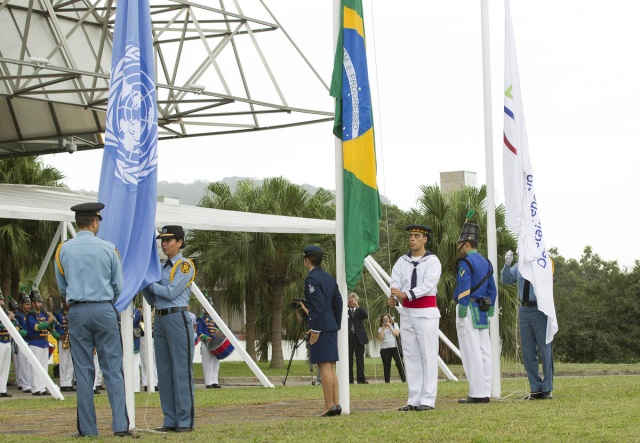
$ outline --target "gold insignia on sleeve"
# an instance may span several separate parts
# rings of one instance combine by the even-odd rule
[[[180,263],[180,271],[184,274],[190,273],[189,272],[191,268],[191,265],[189,261],[182,261],[184,262]]]

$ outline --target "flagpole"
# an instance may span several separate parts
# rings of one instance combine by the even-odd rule
[[[497,270],[497,244],[495,208],[494,173],[493,136],[492,131],[492,117],[490,53],[489,19],[488,0],[481,0],[481,21],[482,43],[483,75],[484,119],[485,145],[485,157],[487,200],[487,228],[488,258]],[[500,365],[501,361],[501,345],[499,331],[499,299],[496,295],[495,308],[495,314],[490,323],[490,336],[492,352],[492,385],[491,396],[499,399],[501,395],[501,381],[500,377],[501,371]],[[493,272],[493,277],[497,288],[497,273]]]
[[[121,313],[121,331],[123,354],[123,365],[125,393],[125,401],[127,409],[129,422],[129,429],[136,429],[135,414],[135,388],[133,385],[134,377],[133,379],[134,365],[133,358],[134,354],[133,333],[133,311],[132,309],[133,303],[130,303]]]
[[[350,414],[350,397],[348,363],[348,319],[347,315],[348,309],[346,299],[347,291],[345,261],[344,228],[344,169],[342,140],[335,136],[335,168],[336,194],[336,280],[343,299],[343,305],[341,326],[338,336],[338,342],[339,360],[336,368],[339,386],[339,400],[344,414]],[[333,28],[334,32],[333,47],[337,47],[339,28],[340,30],[341,6],[340,0],[333,0]]]

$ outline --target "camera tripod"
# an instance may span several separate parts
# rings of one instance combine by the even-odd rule
[[[302,329],[302,338],[297,341],[292,350],[291,355],[289,360],[285,377],[282,381],[282,384],[285,385],[287,380],[295,353],[298,348],[304,343],[306,343],[307,350],[309,347],[309,338],[305,331],[306,327]],[[313,365],[309,360],[309,372],[313,374]],[[313,375],[311,375],[312,385],[319,384],[319,381],[313,381]]]

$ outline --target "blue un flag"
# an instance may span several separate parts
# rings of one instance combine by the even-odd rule
[[[106,124],[105,142],[98,199],[107,206],[103,211],[104,220],[100,226],[99,236],[115,244],[122,256],[124,273],[124,286],[115,306],[120,312],[128,306],[137,292],[152,282],[160,280],[160,268],[155,237],[155,223],[157,192],[158,135],[157,118],[157,101],[155,85],[154,61],[149,0],[118,0],[114,33],[112,64]]]

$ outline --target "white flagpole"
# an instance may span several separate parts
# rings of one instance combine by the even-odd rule
[[[141,358],[145,359],[146,364],[145,369],[146,367],[147,390],[148,394],[155,392],[155,386],[158,384],[154,377],[155,373],[154,369],[155,363],[153,356],[154,349],[153,337],[152,314],[151,307],[143,296],[143,308],[142,315],[144,319],[145,331],[144,329],[145,337],[144,336],[145,344],[145,351]]]
[[[127,410],[127,414],[129,418],[129,428],[134,430],[136,426],[135,419],[135,401],[133,381],[133,370],[134,372],[133,359],[134,350],[133,341],[133,311],[132,309],[133,303],[130,303],[126,309],[122,311],[120,317],[123,354],[123,365],[125,392],[125,399]]]
[[[338,342],[339,360],[336,368],[339,386],[339,400],[344,414],[350,414],[350,400],[348,358],[348,323],[347,291],[345,261],[344,230],[344,173],[342,140],[335,137],[335,170],[336,192],[336,280],[343,299],[343,306],[341,326],[338,336]],[[341,25],[340,21],[341,13],[340,9],[341,5],[340,0],[333,0],[334,49],[337,47],[339,29]]]
[[[494,266],[494,272],[493,276],[497,289],[498,285],[497,276],[497,244],[495,210],[493,137],[492,132],[492,117],[490,53],[489,19],[488,0],[481,0],[482,57],[483,61],[483,86],[484,108],[485,156],[487,199],[487,226],[488,258]],[[499,300],[496,296],[495,313],[490,323],[490,332],[492,352],[492,388],[491,393],[493,398],[500,398],[501,394],[500,366],[501,344],[499,333]]]

